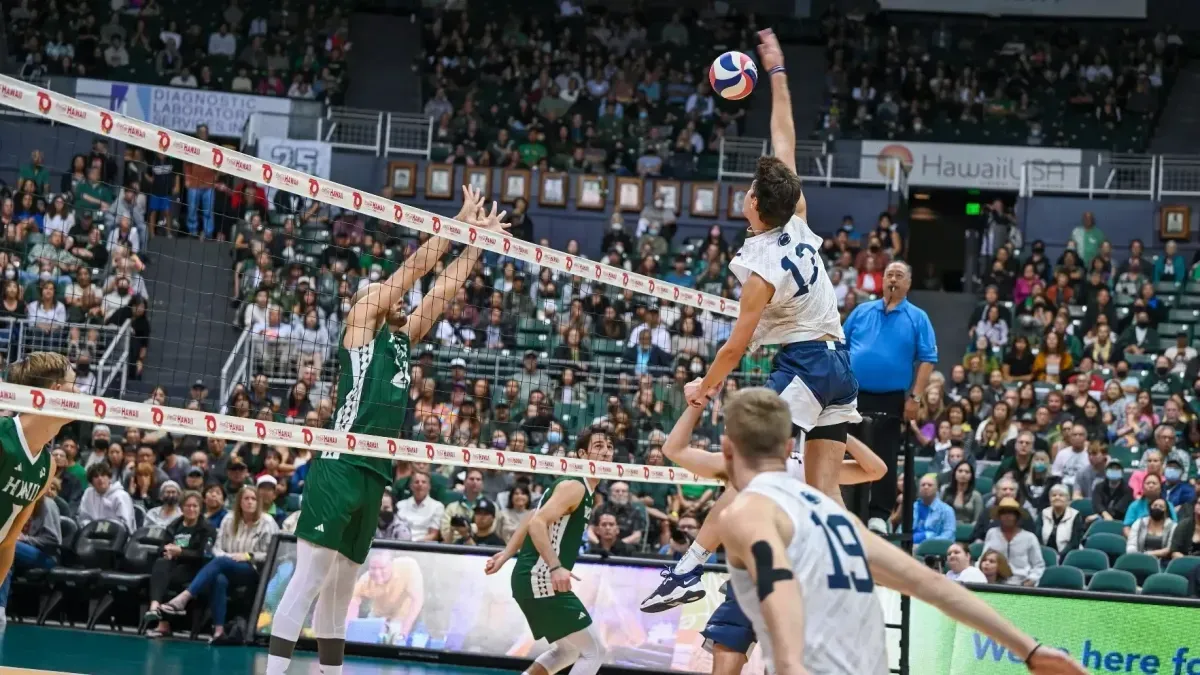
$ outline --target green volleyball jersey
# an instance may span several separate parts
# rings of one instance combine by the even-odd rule
[[[561,484],[572,481],[583,483],[585,490],[584,497],[576,508],[551,525],[548,532],[551,544],[563,568],[572,570],[584,541],[584,536],[591,514],[594,500],[592,488],[582,478],[564,477],[556,480],[543,494],[540,504],[545,504]],[[515,599],[534,599],[554,596],[550,581],[550,569],[540,555],[533,543],[532,538],[527,535],[517,555],[516,563],[512,576],[512,591]]]
[[[409,398],[410,378],[410,340],[405,332],[393,332],[386,326],[380,329],[372,341],[358,348],[346,349],[340,338],[338,344],[339,374],[337,391],[339,407],[334,417],[334,430],[389,437],[398,437],[405,417]],[[376,472],[390,483],[393,477],[392,461],[388,459],[361,456],[350,453],[325,452],[320,459],[342,461]]]
[[[35,500],[48,481],[51,471],[51,453],[43,450],[35,456],[33,449],[29,447],[20,425],[18,416],[0,417],[0,524],[0,541],[6,540],[17,517],[23,509]]]

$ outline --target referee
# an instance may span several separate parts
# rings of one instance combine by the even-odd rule
[[[888,518],[896,505],[897,491],[896,471],[902,424],[917,417],[919,402],[938,358],[934,329],[926,313],[906,299],[912,280],[911,269],[905,262],[892,262],[884,272],[883,299],[858,305],[843,325],[853,371],[859,383],[858,410],[867,418],[871,418],[869,433],[856,432],[883,460],[888,468],[887,476],[872,484],[867,518],[870,529],[885,534],[889,533]]]

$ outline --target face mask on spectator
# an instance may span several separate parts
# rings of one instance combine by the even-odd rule
[[[39,276],[40,280],[43,282],[50,281],[52,278],[52,274],[48,271],[42,271]]]
[[[352,306],[349,300],[347,300],[342,302],[342,310],[343,314],[348,314],[352,307]]]
[[[492,444],[493,448],[500,450],[504,450],[507,446],[507,440],[503,438],[498,438],[493,440]]]
[[[381,511],[379,515],[379,520],[381,524],[385,526],[390,525],[394,521],[395,515],[394,511],[387,510],[389,511]]]
[[[15,279],[17,275],[17,271],[14,268],[10,267],[4,270],[4,275],[5,279]]]
[[[370,282],[375,282],[379,280],[382,276],[380,272],[372,270],[369,275]]]
[[[1106,471],[1106,478],[1111,481],[1120,481],[1123,477],[1123,472],[1118,469],[1110,469]]]
[[[552,445],[556,445],[562,442],[562,436],[561,432],[557,431],[549,431],[546,437],[548,443]]]
[[[1166,376],[1169,371],[1168,367],[1159,366],[1155,368],[1155,372],[1160,376]]]
[[[109,439],[105,438],[97,438],[92,441],[93,448],[100,450],[106,450],[110,444]]]
[[[613,222],[611,225],[611,230],[615,232],[620,232],[623,228],[623,222]]]
[[[1166,514],[1165,510],[1160,508],[1150,509],[1150,515],[1151,519],[1158,521],[1163,520]]]
[[[118,286],[116,290],[118,295],[125,296],[129,294],[129,288],[126,286]]]
[[[655,200],[654,203],[654,207],[657,208],[662,208],[663,206],[663,201],[661,200]]]
[[[1032,467],[1035,472],[1042,472],[1046,471],[1047,467],[1046,462],[1033,462]]]
[[[690,365],[690,372],[694,374],[698,374],[703,372],[703,365],[699,363],[694,363]]]
[[[83,376],[87,376],[90,372],[90,363],[79,363],[77,362],[75,366],[75,370],[78,375]]]
[[[1168,481],[1174,482],[1179,481],[1182,475],[1181,469],[1173,467],[1166,468],[1164,473],[1165,477]]]
[[[163,496],[162,501],[164,505],[171,506],[175,506],[179,501],[179,496],[175,494],[170,494]]]

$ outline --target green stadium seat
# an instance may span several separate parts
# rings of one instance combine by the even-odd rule
[[[1200,322],[1200,309],[1182,308],[1177,308],[1169,310],[1167,319],[1174,324],[1194,324]],[[1161,336],[1165,336],[1173,334],[1172,329],[1162,327],[1173,325],[1164,323],[1159,326],[1158,331]]]
[[[1125,554],[1127,543],[1125,537],[1115,534],[1100,533],[1086,537],[1083,543],[1083,548],[1100,551],[1108,557],[1110,564],[1114,563],[1119,557]]]
[[[978,560],[983,553],[984,545],[982,542],[976,542],[969,545],[969,551],[971,555],[972,560]]]
[[[1047,568],[1058,567],[1058,553],[1054,548],[1047,546],[1041,546],[1042,554]]]
[[[994,483],[993,478],[980,476],[976,478],[975,489],[982,495],[989,495],[992,491]]]
[[[1087,576],[1103,570],[1107,570],[1110,566],[1108,556],[1102,551],[1090,549],[1081,549],[1068,552],[1061,565],[1078,568]]]
[[[1186,578],[1190,576],[1195,569],[1200,566],[1200,556],[1186,556],[1188,557],[1178,558],[1171,561],[1166,568],[1166,573],[1173,574]]]
[[[1124,526],[1121,521],[1115,521],[1097,520],[1091,524],[1086,533],[1085,537],[1090,537],[1094,535],[1103,533],[1123,536],[1123,530]]]
[[[949,547],[955,542],[939,539],[926,539],[916,547],[914,555],[919,558],[923,558],[927,556],[935,556],[944,560]]]
[[[1173,296],[1181,291],[1182,287],[1180,283],[1172,281],[1161,281],[1154,284],[1154,289],[1157,295],[1162,296]]]
[[[526,333],[549,334],[552,329],[550,321],[545,319],[527,318],[522,318],[518,323],[517,331]]]
[[[1045,570],[1037,585],[1040,588],[1067,590],[1083,590],[1085,586],[1085,577],[1083,571],[1077,568],[1069,566],[1056,566]]]
[[[1085,518],[1093,514],[1093,505],[1090,499],[1080,499],[1072,501],[1071,506],[1073,508],[1080,512]]]
[[[1132,573],[1135,577],[1140,587],[1150,575],[1159,573],[1162,569],[1158,559],[1145,553],[1125,553],[1116,560],[1113,569],[1123,570]]]
[[[1122,570],[1102,570],[1093,575],[1088,585],[1088,590],[1098,592],[1106,592],[1132,594],[1137,592],[1136,580],[1133,574]]]
[[[999,463],[988,463],[988,464],[977,467],[978,471],[977,472],[978,477],[985,477],[994,480],[996,476],[999,467]]]
[[[592,339],[592,345],[593,353],[602,356],[619,356],[623,354],[624,350],[623,344],[619,340],[605,339]]]
[[[532,349],[544,351],[550,347],[547,334],[527,333],[518,333],[516,341],[518,348],[525,349]]]
[[[956,527],[956,534],[955,538],[956,542],[967,543],[971,541],[971,536],[974,529],[974,525],[969,523],[959,524]]]
[[[1188,581],[1182,577],[1167,573],[1157,573],[1146,578],[1142,585],[1142,594],[1182,598],[1188,598]]]

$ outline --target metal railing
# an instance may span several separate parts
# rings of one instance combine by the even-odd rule
[[[1200,158],[1190,156],[1162,155],[1158,157],[1159,169],[1157,173],[1157,180],[1156,191],[1159,199],[1170,197],[1194,197],[1200,195]]]
[[[12,360],[19,360],[29,353],[39,351],[51,351],[65,354],[75,361],[80,351],[87,350],[92,354],[91,370],[96,374],[95,387],[90,393],[98,395],[112,395],[115,382],[119,381],[116,385],[115,394],[116,398],[125,398],[128,378],[128,366],[131,349],[132,328],[130,320],[119,326],[68,323],[54,326],[49,330],[39,327],[32,319],[0,319],[0,348],[5,349]]]
[[[409,155],[415,155],[425,159],[429,158],[432,150],[433,140],[433,118],[418,114],[389,113],[387,117],[383,154],[388,155],[394,154]]]
[[[1058,163],[1026,162],[1021,165],[1019,195],[1030,198],[1036,194],[1070,194],[1085,195],[1090,199],[1100,196],[1122,196],[1154,199],[1157,189],[1159,165],[1157,156],[1143,155],[1100,155],[1095,163]]]
[[[805,181],[814,182],[827,186],[846,185],[880,186],[892,192],[907,194],[908,188],[907,173],[899,159],[889,156],[877,156],[843,153],[830,153],[824,143],[817,141],[804,141],[797,144],[796,155],[797,172]],[[719,149],[718,179],[748,180],[752,178],[758,159],[770,152],[770,143],[765,139],[741,138],[722,139]]]
[[[249,384],[251,362],[249,344],[250,331],[244,329],[223,366],[220,374],[219,395],[219,402],[223,405],[230,400],[234,387],[238,384]]]

